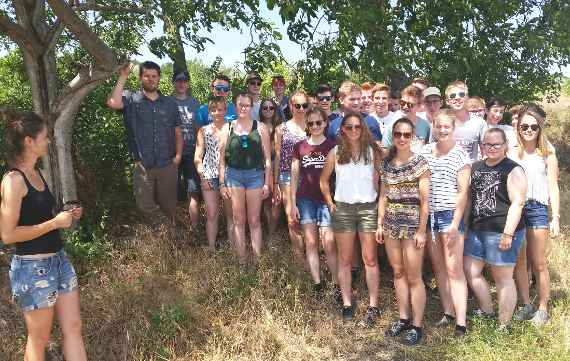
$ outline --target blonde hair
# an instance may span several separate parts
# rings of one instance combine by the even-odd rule
[[[453,88],[457,88],[465,90],[465,91],[468,95],[468,89],[467,85],[463,81],[457,80],[455,80],[448,84],[445,90],[445,94],[446,98],[448,97],[451,92],[452,87]]]
[[[422,90],[416,86],[410,85],[403,89],[401,93],[401,97],[407,96],[415,98],[418,103],[421,102],[423,96],[422,95]]]
[[[456,118],[455,112],[449,109],[443,109],[439,111],[434,115],[434,127],[436,125],[435,124],[444,121],[449,121],[452,125],[455,129],[455,125],[457,117]]]
[[[387,91],[389,94],[390,96],[391,89],[389,86],[383,83],[378,83],[373,87],[372,92],[373,96],[376,92],[381,91]]]
[[[546,115],[545,111],[537,104],[531,103],[525,107],[520,111],[518,120],[520,125],[522,119],[525,115],[529,115],[536,119],[539,128],[538,133],[536,141],[536,147],[537,153],[543,157],[550,155],[552,153],[548,146],[549,143],[543,131],[543,126],[545,121]],[[522,137],[518,128],[517,130],[517,139],[519,147],[518,154],[521,159],[523,158],[524,154],[524,145]]]
[[[338,96],[339,98],[343,98],[349,95],[352,91],[357,91],[361,92],[361,88],[356,84],[350,81],[343,81],[339,87],[338,92]]]

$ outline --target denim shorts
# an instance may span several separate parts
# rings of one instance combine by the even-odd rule
[[[58,295],[74,291],[78,289],[78,283],[76,274],[73,266],[63,250],[45,258],[35,259],[30,259],[23,256],[14,255],[12,259],[9,274],[12,291],[12,298],[23,311],[37,310],[54,306],[57,300]]]
[[[179,172],[182,173],[186,186],[187,193],[194,193],[200,191],[200,183],[199,178],[194,162],[194,158],[193,154],[189,154],[182,157],[179,167]]]
[[[429,231],[433,230],[434,232],[439,233],[444,233],[448,232],[452,222],[454,214],[454,210],[445,210],[443,211],[437,211],[432,214],[428,217],[428,222],[427,226]],[[461,219],[458,229],[459,233],[464,233],[465,228],[463,219]]]
[[[353,232],[357,231],[362,232],[375,232],[377,229],[378,220],[377,205],[376,203],[360,203],[352,204],[340,202],[336,202],[336,211],[332,216],[332,220],[333,230],[336,232]]]
[[[288,172],[280,171],[278,178],[278,182],[279,184],[290,185],[291,176],[291,172]]]
[[[322,202],[317,202],[308,198],[298,198],[297,201],[297,205],[300,215],[300,225],[307,224],[315,223],[321,227],[330,227],[332,222],[330,212],[326,203]]]
[[[547,205],[545,205],[540,202],[533,200],[528,200],[525,204],[523,211],[523,215],[526,227],[532,229],[549,229],[548,216],[548,210]]]
[[[219,180],[218,178],[214,178],[210,179],[205,179],[204,181],[208,183],[212,191],[217,191],[220,189],[220,185]]]
[[[265,183],[265,174],[263,170],[259,169],[249,169],[245,170],[228,167],[227,166],[225,176],[225,184],[227,187],[234,188],[255,189],[262,188]]]
[[[467,238],[464,245],[464,255],[467,256],[484,261],[489,264],[497,266],[514,266],[516,263],[518,254],[524,242],[525,234],[525,228],[515,232],[510,249],[503,251],[498,248],[503,233],[485,231],[469,230]]]

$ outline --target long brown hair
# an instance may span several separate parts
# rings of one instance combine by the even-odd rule
[[[270,135],[270,139],[273,139],[276,127],[280,124],[281,124],[281,119],[278,115],[278,106],[272,98],[266,98],[261,101],[259,111],[259,118],[262,123],[265,123],[265,120],[263,116],[263,109],[264,103],[269,102],[271,103],[274,108],[274,112],[272,117],[271,117],[270,121],[272,128],[271,134]]]
[[[337,160],[339,164],[347,164],[353,159],[349,142],[343,128],[350,118],[358,118],[361,129],[359,144],[360,150],[358,159],[354,159],[354,161],[359,161],[363,159],[365,164],[370,164],[373,160],[368,150],[371,146],[374,151],[375,149],[375,143],[373,142],[371,133],[360,114],[350,112],[345,114],[341,122],[339,132],[339,138],[337,152]]]
[[[518,122],[516,131],[519,148],[518,151],[518,155],[521,160],[524,155],[524,143],[518,125],[521,121],[524,115],[529,115],[536,119],[537,123],[539,127],[538,134],[536,142],[537,153],[543,157],[550,155],[550,151],[548,148],[548,142],[545,135],[544,136],[543,128],[546,117],[546,112],[538,105],[534,103],[530,103],[522,109],[518,117]]]
[[[25,151],[24,142],[25,138],[28,137],[35,139],[44,129],[48,125],[40,116],[35,113],[27,111],[22,112],[14,109],[0,109],[0,118],[5,125],[3,138],[5,150],[8,158],[9,165],[14,166],[17,160]]]
[[[394,130],[398,124],[407,124],[411,127],[412,131],[412,138],[413,138],[415,130],[415,126],[409,118],[402,117],[394,122],[392,126],[392,144],[386,157],[386,162],[390,162],[393,160],[397,153],[397,149],[393,143],[394,143],[393,136]]]

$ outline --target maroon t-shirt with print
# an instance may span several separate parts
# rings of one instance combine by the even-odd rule
[[[302,198],[308,198],[317,202],[324,202],[319,183],[320,176],[325,164],[326,158],[329,152],[337,143],[327,138],[324,142],[318,145],[312,145],[308,143],[308,140],[304,140],[295,144],[293,150],[293,158],[300,161],[299,175],[300,179],[300,184],[297,193],[297,199]]]

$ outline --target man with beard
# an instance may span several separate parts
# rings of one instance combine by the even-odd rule
[[[183,140],[180,116],[176,102],[170,97],[162,95],[158,89],[161,71],[159,65],[153,62],[148,61],[139,65],[139,74],[141,89],[136,92],[124,91],[124,86],[127,80],[132,64],[127,64],[119,69],[119,77],[115,86],[107,100],[107,104],[110,108],[122,111],[127,134],[129,152],[134,162],[133,179],[136,203],[150,221],[157,224],[167,221],[175,224],[175,218],[177,199],[178,166],[181,162],[183,147]]]

